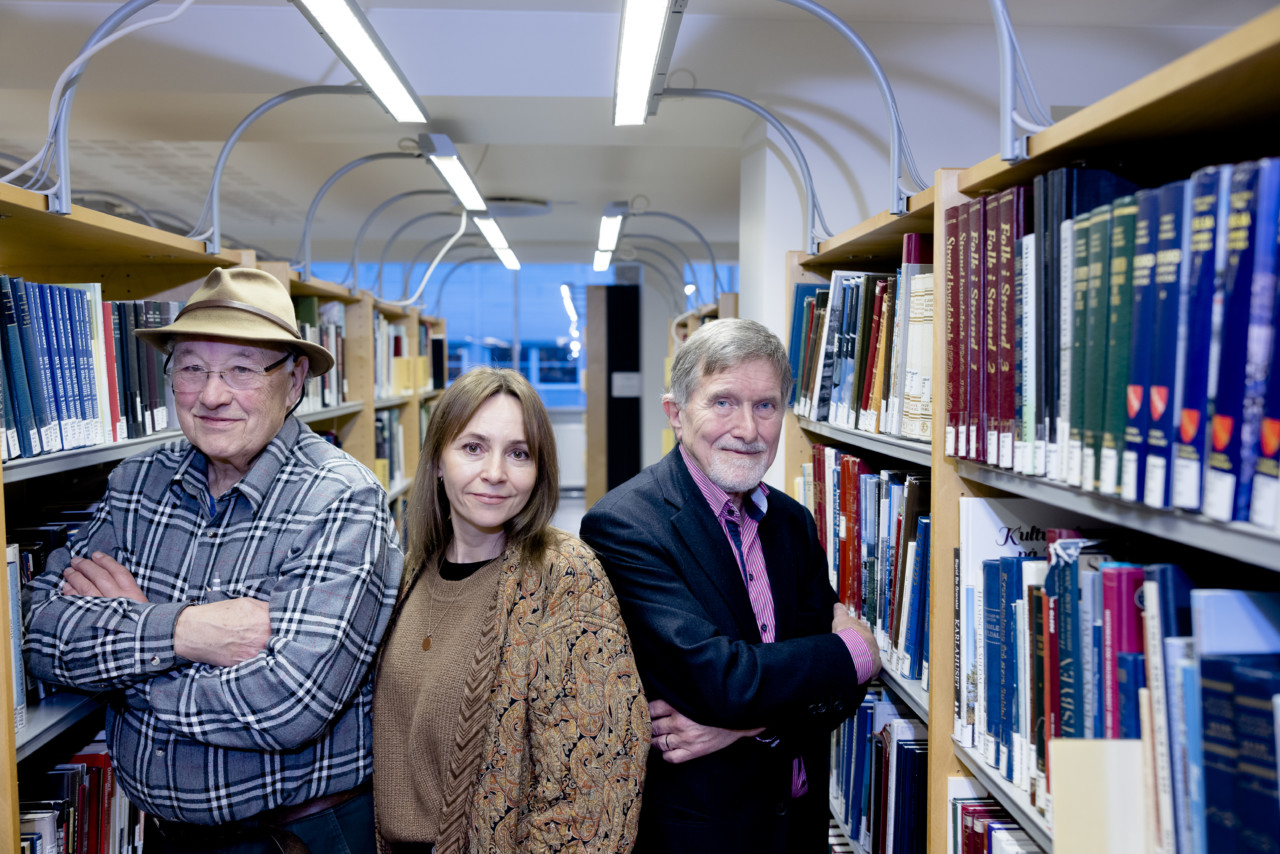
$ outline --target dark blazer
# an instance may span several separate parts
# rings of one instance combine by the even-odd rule
[[[584,516],[580,536],[597,552],[618,595],[648,699],[664,699],[698,723],[736,729],[767,727],[766,734],[678,766],[664,761],[659,750],[651,750],[643,793],[638,851],[785,851],[789,821],[813,822],[819,851],[825,843],[830,732],[858,707],[865,692],[844,642],[831,631],[832,605],[838,600],[828,581],[826,559],[810,512],[779,490],[771,490],[759,533],[773,596],[777,625],[774,643],[763,643],[733,550],[677,449],[604,497]],[[794,757],[804,756],[810,794],[798,801],[789,798]]]

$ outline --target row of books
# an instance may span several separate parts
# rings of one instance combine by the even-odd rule
[[[927,851],[926,827],[928,776],[927,726],[898,704],[883,689],[871,688],[857,711],[833,733],[830,789],[832,813],[846,836],[869,854],[914,854]]]
[[[384,399],[414,393],[419,386],[417,379],[419,358],[411,352],[411,347],[417,340],[408,338],[409,330],[405,323],[393,321],[383,314],[375,312],[373,318],[374,368],[374,386],[376,399]]]
[[[135,854],[143,849],[143,815],[119,789],[105,743],[105,733],[99,733],[96,739],[67,760],[41,774],[26,776],[21,780],[19,810],[21,851],[49,854]]]
[[[335,357],[334,367],[323,375],[308,379],[306,392],[297,412],[303,414],[339,405],[348,400],[345,366],[345,306],[337,301],[321,303],[315,296],[294,296],[292,299],[300,333],[305,340],[324,347]]]
[[[387,491],[393,491],[403,484],[410,475],[405,469],[404,428],[401,422],[401,410],[393,407],[375,411],[374,452],[374,472]]]
[[[105,302],[99,284],[46,285],[0,274],[0,292],[4,325],[0,348],[4,364],[3,387],[4,435],[0,450],[4,458],[26,457],[144,436],[174,426],[172,396],[163,379],[163,357],[133,336],[134,329],[166,325],[175,315],[179,304],[153,300]]]
[[[948,777],[947,822],[947,854],[1035,854],[1044,851],[1025,831],[1001,803],[987,794],[985,788],[972,777]]]
[[[907,679],[921,680],[928,689],[928,614],[930,562],[929,477],[927,471],[887,470],[873,471],[864,459],[820,443],[813,444],[811,462],[803,464],[798,493],[817,521],[819,538],[827,552],[831,584],[851,613],[866,619],[875,632],[884,668]]]
[[[1053,825],[1057,778],[1048,756],[1057,739],[1130,739],[1142,741],[1145,784],[1129,806],[1134,816],[1149,812],[1152,839],[1165,854],[1280,849],[1276,713],[1280,711],[1280,594],[1195,588],[1181,566],[1127,562],[1129,545],[1086,527],[1087,520],[1026,499],[961,497],[955,581],[956,609],[954,739],[1018,790]]]
[[[1272,530],[1280,524],[1280,372],[1270,371],[1277,352],[1277,234],[1280,229],[1280,158],[1204,167],[1187,178],[1145,190],[1103,170],[1063,168],[1036,177],[1032,187],[1017,187],[946,210],[944,245],[948,256],[946,453],[1136,502],[1197,512],[1222,521],[1248,521]]]
[[[896,275],[842,271],[833,273],[829,284],[797,284],[792,318],[790,355],[796,383],[794,407],[797,416],[842,427],[930,442],[932,431],[933,280],[929,240],[916,233],[904,237],[904,260]]]

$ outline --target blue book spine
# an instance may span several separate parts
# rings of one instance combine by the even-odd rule
[[[66,288],[54,285],[43,285],[42,290],[47,294],[53,323],[51,330],[57,343],[62,377],[62,386],[66,394],[65,408],[68,420],[64,425],[64,449],[84,446],[82,392],[80,388],[78,358],[72,333],[72,318],[69,312],[70,305],[66,295]]]
[[[1193,851],[1190,806],[1191,795],[1189,775],[1190,739],[1194,737],[1199,742],[1201,735],[1198,729],[1195,733],[1188,733],[1186,714],[1186,691],[1184,665],[1194,667],[1194,643],[1191,637],[1171,637],[1163,640],[1163,657],[1169,726],[1169,735],[1176,842],[1176,851],[1185,853]]]
[[[1238,748],[1235,736],[1232,668],[1235,662],[1231,657],[1204,656],[1200,663],[1201,710],[1203,725],[1204,777],[1205,808],[1208,846],[1215,853],[1236,851],[1238,823],[1235,812],[1235,779]]]
[[[1138,210],[1135,226],[1134,255],[1132,263],[1132,318],[1129,332],[1130,340],[1129,378],[1125,394],[1126,422],[1121,468],[1121,496],[1128,501],[1141,502],[1145,477],[1146,440],[1150,419],[1148,394],[1151,372],[1151,353],[1155,335],[1156,292],[1153,277],[1156,260],[1156,236],[1159,224],[1159,192],[1155,190],[1141,190],[1136,194]]]
[[[928,654],[929,589],[931,581],[930,550],[930,516],[920,516],[917,522],[915,566],[913,573],[916,586],[912,599],[913,625],[909,627],[908,638],[913,650],[910,659],[909,679],[921,679]]]
[[[40,450],[40,437],[36,424],[30,390],[28,386],[27,369],[22,344],[22,338],[15,300],[9,277],[0,273],[0,298],[2,302],[4,327],[3,334],[3,354],[9,390],[14,403],[20,453],[24,457],[34,457]]]
[[[1093,666],[1087,677],[1090,681],[1093,699],[1092,708],[1092,737],[1103,737],[1105,730],[1105,711],[1103,678],[1104,674],[1103,657],[1103,626],[1099,620],[1095,619],[1091,628],[1092,658]],[[1101,617],[1101,611],[1099,607],[1097,616]],[[1101,601],[1100,594],[1095,601]]]
[[[804,310],[806,297],[814,297],[824,285],[813,283],[800,283],[795,286],[793,301],[793,315],[792,319],[789,354],[793,379],[791,404],[795,404],[797,391],[801,384],[801,364],[806,344],[806,318]]]
[[[1221,341],[1224,302],[1218,272],[1225,264],[1225,232],[1232,166],[1209,166],[1198,170],[1191,178],[1190,256],[1188,278],[1187,346],[1172,466],[1172,503],[1174,507],[1195,511],[1201,507],[1209,421],[1212,411],[1212,393],[1216,380],[1215,362]]]
[[[1188,815],[1192,854],[1208,854],[1208,835],[1206,810],[1204,733],[1200,675],[1197,663],[1194,659],[1183,659],[1179,664],[1183,697],[1183,708],[1185,723],[1187,757],[1186,762]]]
[[[27,284],[34,306],[38,303],[44,343],[47,350],[55,418],[61,439],[61,449],[70,449],[77,446],[74,430],[75,419],[72,413],[64,363],[61,337],[59,333],[60,321],[56,293],[53,286],[31,283]]]
[[[96,364],[93,340],[93,331],[96,326],[88,293],[77,289],[71,289],[68,294],[75,300],[79,322],[77,327],[80,333],[78,344],[81,366],[81,385],[86,406],[86,417],[90,422],[93,433],[92,444],[98,444],[106,438],[106,428],[103,423],[106,401],[99,399],[98,388],[98,365]]]
[[[1146,686],[1145,667],[1145,657],[1144,653],[1128,652],[1120,652],[1117,656],[1117,680],[1119,688],[1118,695],[1120,722],[1120,739],[1135,739],[1141,737],[1139,717],[1138,691]]]
[[[1240,821],[1239,835],[1240,851],[1280,853],[1280,803],[1278,799],[1275,729],[1272,696],[1280,692],[1280,673],[1274,668],[1237,664],[1233,669],[1235,714],[1235,728],[1237,736],[1236,814]]]
[[[1050,576],[1056,576],[1057,615],[1058,625],[1059,704],[1060,730],[1063,737],[1084,738],[1085,734],[1083,683],[1081,655],[1082,639],[1079,615],[1079,599],[1080,595],[1078,561],[1081,549],[1091,541],[1079,539],[1057,540],[1050,548]]]
[[[1272,322],[1276,283],[1277,230],[1280,225],[1280,160],[1270,158],[1237,166],[1233,175],[1227,244],[1227,266],[1223,278],[1225,309],[1215,402],[1211,423],[1205,487],[1204,513],[1217,520],[1248,520],[1253,478],[1259,446],[1259,436],[1274,333]]]
[[[1153,277],[1156,299],[1154,337],[1151,354],[1151,370],[1148,394],[1149,424],[1146,448],[1146,470],[1142,493],[1144,504],[1155,507],[1170,507],[1172,453],[1177,421],[1181,408],[1181,357],[1185,356],[1186,301],[1185,274],[1189,257],[1188,245],[1189,231],[1183,224],[1190,219],[1187,209],[1190,196],[1188,181],[1175,181],[1160,188],[1159,217],[1156,235],[1156,259]]]
[[[61,450],[60,435],[58,431],[51,379],[48,350],[44,347],[43,325],[40,318],[38,290],[33,286],[29,289],[27,283],[20,277],[12,277],[11,282],[17,307],[29,387],[34,415],[40,440],[40,453]]]
[[[986,726],[983,741],[983,753],[987,763],[993,767],[997,766],[998,754],[997,746],[1000,742],[1002,733],[1000,714],[1000,677],[1001,649],[1004,640],[1002,621],[1002,588],[999,559],[989,559],[982,562],[983,575],[984,677],[985,685],[978,688],[985,691]]]
[[[1015,605],[1023,596],[1022,563],[1029,558],[1004,556],[999,559],[1001,640],[999,652],[999,673],[1000,731],[998,749],[998,767],[1009,781],[1013,779],[1013,736],[1017,723],[1017,713],[1019,692],[1018,643]]]

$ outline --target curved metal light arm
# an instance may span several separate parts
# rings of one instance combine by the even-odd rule
[[[384,244],[379,260],[377,286],[379,298],[383,298],[383,288],[382,271],[392,246],[401,235],[415,224],[433,218],[445,216],[456,216],[451,212],[442,211],[423,214],[411,218],[399,226],[392,234]]]
[[[669,213],[653,211],[644,211],[628,213],[628,218],[642,216],[655,216],[670,219],[684,226],[692,232],[701,242],[709,257],[713,272],[713,301],[718,297],[720,286],[719,276],[714,254],[709,243],[699,230],[689,222],[680,217]],[[623,225],[625,229],[626,220]]]
[[[673,294],[677,289],[680,297],[687,302],[688,296],[684,291],[683,282],[683,272],[679,266],[672,258],[661,252],[650,247],[642,246],[633,246],[632,248],[638,252],[644,252],[652,255],[666,263],[675,274],[675,283],[678,283],[678,287],[673,285]],[[669,285],[673,281],[668,278]]]
[[[368,94],[368,90],[360,85],[318,85],[297,88],[274,96],[261,104],[244,117],[226,140],[216,161],[210,186],[203,208],[196,224],[188,236],[194,239],[206,241],[206,253],[215,254],[221,251],[220,186],[224,169],[232,149],[249,126],[261,116],[276,106],[304,96],[324,94]],[[207,221],[210,226],[202,231]]]
[[[658,235],[633,233],[626,236],[633,240],[640,239],[651,240],[661,243],[674,251],[682,257],[689,270],[695,289],[695,293],[699,291],[699,284],[696,270],[690,258],[678,244],[672,241]]]
[[[676,296],[676,289],[667,273],[660,267],[646,260],[638,258],[632,261],[626,263],[635,263],[652,270],[659,275],[660,275],[667,285],[667,290],[674,312],[678,313],[684,309],[684,305],[680,303]],[[684,296],[682,292],[680,296]]]
[[[806,159],[795,137],[776,116],[760,105],[744,97],[725,91],[709,89],[667,88],[662,94],[681,97],[700,97],[724,100],[744,107],[761,117],[776,130],[790,148],[801,176],[806,196],[804,231],[809,254],[816,254],[818,249],[814,229],[814,220],[821,220],[822,226],[830,235],[830,230],[827,226],[819,208],[811,172]]]
[[[396,202],[409,197],[420,195],[443,195],[446,191],[441,190],[419,189],[402,192],[384,201],[366,217],[357,233],[353,246],[352,254],[348,269],[338,284],[345,284],[354,276],[358,285],[359,250],[366,233],[372,222],[381,212]],[[380,263],[378,281],[381,285],[381,265]]]
[[[1000,70],[1000,144],[1002,160],[1013,162],[1027,158],[1027,137],[1046,128],[1052,121],[1037,96],[1015,35],[1004,0],[989,0],[996,31]],[[1018,92],[1022,92],[1032,119],[1025,118],[1018,110]]]
[[[310,280],[310,233],[316,212],[323,197],[336,181],[355,168],[365,163],[387,159],[395,159],[418,158],[422,156],[419,152],[383,152],[358,158],[342,166],[328,178],[312,200],[305,221],[298,254],[295,264],[301,263],[300,278],[304,281]],[[357,289],[353,287],[351,294],[355,295]]]
[[[878,85],[890,120],[891,143],[890,148],[890,214],[901,215],[906,213],[907,190],[902,186],[901,173],[904,164],[908,170],[911,178],[921,189],[929,185],[920,177],[910,153],[894,96],[886,75],[871,50],[855,31],[827,9],[812,0],[778,0],[811,13],[838,31],[861,53],[871,69]]]
[[[493,253],[464,259],[456,263],[441,279],[436,299],[430,316],[440,317],[440,307],[445,286],[454,273],[458,271],[461,267],[482,261],[491,261],[495,260]]]
[[[445,234],[424,244],[404,269],[402,288],[402,297],[407,299],[409,295],[409,289],[413,268],[417,266],[424,256],[451,238],[453,234]],[[484,240],[468,239],[470,240],[461,240],[454,245],[458,248],[482,248],[488,245]]]

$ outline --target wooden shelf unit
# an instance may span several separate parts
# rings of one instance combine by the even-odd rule
[[[184,300],[214,267],[257,266],[287,283],[292,294],[318,297],[322,303],[339,302],[344,306],[345,335],[346,403],[302,414],[301,421],[337,431],[346,451],[372,469],[374,406],[372,330],[375,311],[411,320],[416,333],[419,312],[378,303],[367,293],[352,294],[348,288],[321,281],[300,281],[285,262],[257,262],[251,251],[207,255],[201,242],[78,207],[67,217],[47,214],[43,196],[0,183],[0,273],[20,275],[42,283],[101,282],[105,301],[159,297]],[[102,709],[100,699],[71,693],[53,695],[52,699],[28,707],[26,727],[15,735],[10,657],[0,655],[0,684],[4,686],[0,715],[0,850],[18,850],[18,761],[61,736],[67,729]],[[114,462],[156,445],[181,438],[180,431],[170,430],[146,438],[5,462],[0,473],[1,482],[13,483],[55,476],[70,470]],[[396,403],[406,407],[405,430],[406,478],[400,489],[407,489],[416,464],[419,444],[417,406],[436,391],[421,390]],[[8,608],[0,609],[0,636],[8,637]],[[3,495],[0,491],[0,536],[4,533]],[[9,594],[4,574],[0,572],[0,591]],[[439,334],[443,334],[443,322],[437,321]],[[68,752],[82,745],[68,745]]]
[[[1280,6],[1029,138],[1029,159],[1012,165],[994,157],[967,169],[938,169],[933,187],[910,198],[906,215],[897,219],[885,211],[821,244],[817,255],[788,253],[787,286],[793,299],[795,283],[825,280],[834,269],[893,270],[899,265],[903,233],[943,234],[945,210],[970,198],[1029,183],[1034,175],[1074,162],[1109,167],[1146,183],[1185,178],[1198,166],[1275,154],[1280,128],[1280,99],[1273,94],[1280,75]],[[946,783],[948,776],[976,775],[1047,851],[1052,851],[1052,830],[1021,790],[1012,787],[952,738],[954,692],[952,551],[959,543],[958,497],[1013,494],[1085,514],[1113,525],[1231,557],[1271,570],[1280,570],[1280,537],[1241,523],[1222,524],[1181,512],[1159,511],[971,462],[944,458],[940,440],[930,449],[931,495],[930,690],[924,694],[889,675],[889,689],[926,706],[929,721],[928,852],[946,853]],[[807,448],[793,448],[793,437],[814,438],[855,451],[871,451],[913,463],[921,459],[911,448],[899,450],[882,438],[790,417],[786,477],[797,476]],[[945,253],[935,244],[934,437],[944,436],[946,333]]]

